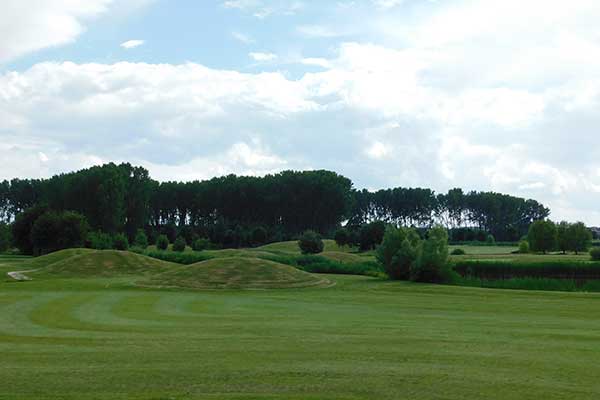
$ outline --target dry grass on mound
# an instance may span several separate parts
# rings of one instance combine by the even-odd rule
[[[104,250],[106,251],[89,251],[63,259],[57,262],[47,265],[35,272],[31,273],[32,276],[45,277],[59,276],[62,277],[110,277],[130,275],[143,275],[154,274],[178,267],[178,265],[130,252],[122,251]]]
[[[152,277],[148,280],[138,283],[143,286],[192,288],[197,289],[267,289],[290,288],[321,287],[330,285],[329,281],[319,276],[311,274],[283,264],[256,258],[249,258],[231,257],[214,259],[191,265],[180,267]]]

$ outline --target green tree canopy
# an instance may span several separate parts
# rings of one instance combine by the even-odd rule
[[[527,237],[529,242],[530,250],[534,252],[541,252],[545,253],[556,248],[557,244],[557,237],[558,235],[556,226],[552,221],[546,220],[540,220],[531,224]]]

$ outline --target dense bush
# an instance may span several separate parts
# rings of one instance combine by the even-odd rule
[[[464,250],[460,248],[455,248],[457,249],[452,250],[451,255],[460,256],[460,255],[464,255],[466,254],[465,250]]]
[[[496,243],[494,236],[490,234],[491,235],[487,235],[486,240],[486,244],[489,245],[495,245]]]
[[[113,249],[123,251],[128,250],[129,246],[129,243],[126,235],[122,233],[121,233],[114,235],[113,242]]]
[[[596,247],[592,249],[591,248],[590,253],[591,259],[594,261],[600,261],[600,248],[598,247]]]
[[[255,227],[252,231],[251,236],[251,241],[253,246],[259,246],[263,245],[267,242],[268,238],[268,233],[267,231],[264,227],[260,226],[259,227]]]
[[[316,254],[321,253],[324,249],[324,244],[321,237],[318,233],[309,230],[305,232],[298,240],[298,245],[300,249],[303,254]]]
[[[11,232],[9,226],[6,224],[0,222],[0,252],[5,252],[10,248],[12,240],[11,236]]]
[[[448,261],[448,235],[446,230],[441,227],[435,227],[429,230],[427,239],[425,239],[420,247],[419,253],[415,264],[411,271],[410,276],[411,280],[419,282],[429,282],[433,283],[447,281],[451,274]]]
[[[197,252],[205,250],[209,248],[210,246],[210,242],[208,239],[204,238],[199,238],[201,239],[196,239],[192,244],[192,249]]]
[[[162,250],[167,250],[169,245],[169,240],[166,235],[159,235],[156,241],[156,245],[157,249]]]
[[[148,247],[148,238],[144,230],[140,229],[139,229],[136,234],[134,241],[134,245],[137,247],[144,249]]]
[[[113,248],[113,237],[110,235],[99,231],[97,232],[92,232],[88,234],[88,237],[86,242],[86,246],[98,250],[107,250]]]
[[[184,252],[187,244],[186,243],[185,239],[182,237],[178,237],[173,244],[172,249],[176,252]]]
[[[346,246],[351,245],[351,241],[350,232],[345,228],[341,228],[336,231],[334,235],[334,239],[337,245],[341,247],[345,247]]]
[[[376,257],[383,267],[390,279],[397,280],[406,280],[410,278],[411,270],[414,269],[418,254],[421,240],[418,234],[414,229],[400,228],[389,226],[386,230],[381,244],[377,249]]]
[[[519,244],[519,253],[524,254],[525,254],[529,253],[530,249],[529,246],[529,242],[525,240],[522,240]]]
[[[376,221],[371,223],[363,225],[360,230],[359,234],[360,248],[361,251],[366,251],[375,249],[382,241],[385,233],[386,227],[385,223],[382,221]]]

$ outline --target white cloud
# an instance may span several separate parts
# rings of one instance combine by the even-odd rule
[[[256,43],[254,39],[248,35],[240,32],[235,31],[231,33],[231,34],[234,39],[245,44],[251,44]]]
[[[469,189],[500,191],[535,198],[551,206],[554,218],[578,219],[600,225],[600,148],[597,144],[600,102],[600,32],[596,26],[600,13],[600,3],[589,0],[573,0],[567,9],[560,1],[526,1],[459,0],[444,2],[402,2],[374,0],[344,8],[350,13],[370,8],[371,14],[359,14],[354,20],[314,19],[314,24],[291,31],[326,40],[335,53],[327,58],[302,58],[305,49],[291,51],[294,67],[319,66],[293,80],[286,72],[249,74],[208,68],[197,64],[174,65],[41,63],[26,71],[0,74],[0,141],[5,159],[4,177],[43,175],[84,166],[99,160],[127,160],[147,166],[160,179],[196,179],[229,172],[260,174],[287,168],[330,168],[353,178],[359,187],[428,186],[440,191],[459,186]],[[224,3],[225,7],[238,9],[251,16],[270,9],[283,16],[286,2],[239,0]],[[351,43],[337,43],[348,26],[359,26],[365,32],[362,40]],[[254,61],[266,62],[276,60],[273,53],[250,53]],[[409,12],[413,7],[427,7],[428,12]]]
[[[129,40],[120,44],[121,47],[126,49],[130,49],[135,48],[141,46],[145,44],[145,41],[143,40]]]
[[[400,5],[404,3],[404,0],[372,0],[373,3],[377,8],[386,10],[387,9],[393,8]]]
[[[314,66],[318,66],[327,69],[331,67],[331,64],[329,60],[322,58],[305,58],[300,61],[302,65]]]
[[[367,155],[371,158],[376,159],[381,159],[389,155],[390,153],[389,147],[384,144],[380,142],[374,142],[366,151]]]
[[[257,18],[262,19],[275,15],[285,15],[290,16],[294,15],[303,9],[305,5],[303,1],[273,0],[229,0],[222,3],[225,8],[234,9],[247,13]]]
[[[272,53],[258,52],[251,52],[250,54],[249,52],[249,57],[258,62],[267,62],[276,60],[278,57],[277,55]]]
[[[344,36],[347,34],[337,29],[322,25],[302,25],[297,27],[297,32],[306,37],[313,38],[334,38]]]
[[[113,0],[47,0],[43,1],[27,0],[3,0],[2,5],[2,10],[0,14],[0,63],[6,62],[28,53],[49,47],[62,45],[72,42],[85,30],[84,23],[87,19],[100,15],[106,12]]]

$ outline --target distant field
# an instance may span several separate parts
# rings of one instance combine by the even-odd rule
[[[465,246],[457,245],[451,245],[449,248],[450,252],[455,249],[461,249],[465,251],[469,255],[486,255],[509,254],[518,250],[518,247],[506,246],[475,246],[463,245]]]

